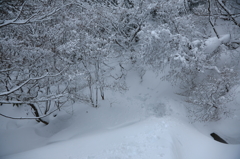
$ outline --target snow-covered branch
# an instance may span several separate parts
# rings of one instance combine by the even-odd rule
[[[40,119],[46,117],[50,115],[56,111],[60,109],[58,108],[45,115],[37,117],[14,117],[6,115],[0,113],[0,117],[1,116],[12,119]]]
[[[6,69],[0,70],[0,72],[5,72],[13,70],[13,68],[9,68],[11,69]]]
[[[36,22],[44,19],[54,14],[60,10],[64,7],[69,6],[67,5],[71,5],[69,4],[65,5],[59,8],[54,9],[54,10],[49,13],[47,13],[44,15],[40,17],[36,18],[33,17],[35,17],[39,14],[37,13],[36,13],[32,15],[28,18],[23,20],[19,20],[20,15],[22,14],[23,8],[25,4],[25,2],[21,7],[19,12],[17,16],[16,17],[16,18],[9,20],[4,20],[4,21],[1,25],[0,23],[0,28],[11,24],[25,24],[30,22],[33,23],[31,22]]]
[[[0,96],[8,95],[18,90],[32,80],[39,80],[44,78],[47,77],[48,73],[46,73],[46,74],[40,77],[34,78],[30,78],[24,82],[20,85],[6,92],[4,92],[0,93]]]
[[[211,13],[212,15],[211,10],[211,2],[212,1],[208,0],[209,5],[208,10],[209,14],[208,12],[209,16],[209,22],[212,27],[214,31],[214,32],[219,39],[219,35],[211,19]]]
[[[32,80],[38,80],[42,79],[46,77],[55,77],[61,74],[66,68],[65,67],[62,71],[54,75],[49,75],[49,73],[47,73],[44,75],[40,77],[30,78],[28,79],[20,85],[6,92],[4,92],[0,93],[0,96],[3,96],[8,95],[18,90]]]
[[[52,15],[60,10],[62,8],[58,8],[53,11],[43,16],[38,18],[38,20],[42,20]]]
[[[218,68],[217,66],[204,66],[205,70],[206,69],[214,70],[220,74],[221,72]]]
[[[66,96],[67,95],[69,94],[67,93],[62,93],[64,94],[51,95],[52,96],[43,97],[37,100],[31,101],[32,102],[43,102],[47,101],[61,98]]]
[[[227,9],[223,3],[222,0],[217,0],[218,4],[222,7],[220,8],[224,8],[223,9],[228,15],[232,20],[234,23],[235,24],[240,27],[240,23],[238,23],[234,17],[232,15],[230,11],[230,10]]]
[[[15,16],[17,17],[11,20],[4,20],[4,21],[1,25],[0,23],[0,28],[6,26],[10,24],[25,24],[29,22],[33,17],[37,15],[38,14],[34,14],[27,19],[23,20],[19,20],[20,15],[22,14],[23,8],[25,4],[25,2],[24,2],[20,9],[20,10],[17,16]]]
[[[40,98],[36,100],[22,101],[10,101],[0,100],[0,103],[3,104],[29,104],[33,103],[44,102],[57,99],[64,97],[69,94],[67,93],[63,94],[61,94],[53,95],[45,97]]]
[[[29,104],[33,102],[29,101],[9,101],[1,100],[0,103],[3,104]]]

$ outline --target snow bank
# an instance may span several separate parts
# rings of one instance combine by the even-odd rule
[[[239,159],[240,155],[240,145],[227,145],[219,143],[204,135],[191,126],[171,117],[161,117],[163,118],[150,117],[143,121],[128,125],[124,127],[108,130],[95,131],[90,134],[81,135],[67,140],[66,141],[56,142],[40,148],[8,156],[2,157],[2,159],[26,159],[30,158],[39,159],[45,158],[58,159],[133,159],[188,159],[201,159],[205,158],[216,159]]]
[[[129,86],[129,91],[124,94],[110,92],[106,92],[107,99],[101,102],[99,108],[95,109],[87,105],[75,104],[75,112],[72,118],[63,115],[58,116],[47,126],[38,125],[29,127],[17,126],[12,125],[10,130],[2,130],[0,133],[0,144],[4,144],[1,149],[1,159],[98,159],[240,159],[240,145],[227,145],[214,141],[209,135],[205,135],[188,123],[185,114],[184,104],[181,98],[175,94],[174,87],[171,87],[169,83],[159,83],[159,78],[152,73],[147,72],[141,84],[136,79],[136,74],[132,73],[127,79]],[[14,147],[16,143],[19,147]]]

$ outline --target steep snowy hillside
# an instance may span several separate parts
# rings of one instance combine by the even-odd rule
[[[212,131],[209,125],[199,124],[195,123],[195,127],[189,123],[186,114],[183,101],[180,96],[176,95],[177,90],[167,82],[159,82],[159,77],[154,76],[154,73],[148,72],[145,74],[142,84],[136,73],[132,72],[127,79],[129,90],[123,94],[109,91],[106,100],[101,102],[99,108],[93,108],[87,104],[78,103],[71,107],[67,108],[69,113],[63,112],[55,118],[52,117],[48,120],[52,120],[49,125],[45,126],[31,121],[18,121],[9,119],[1,118],[1,125],[0,140],[1,148],[0,153],[1,159],[101,159],[202,159],[240,159],[240,145],[234,145],[224,144],[214,141],[208,133]],[[221,130],[223,132],[225,125],[216,125],[212,124],[215,130]],[[232,131],[226,126],[225,133]],[[231,119],[228,119],[228,126],[232,124]],[[6,107],[1,107],[1,111],[5,111]],[[238,129],[234,130],[236,136]],[[73,107],[73,112],[69,112]]]

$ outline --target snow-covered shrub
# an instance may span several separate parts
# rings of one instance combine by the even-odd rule
[[[222,114],[229,115],[230,111],[225,104],[234,99],[234,89],[239,83],[239,61],[236,57],[236,49],[231,49],[232,43],[231,41],[237,41],[232,39],[231,35],[227,34],[222,36],[216,32],[216,28],[214,28],[216,37],[211,38],[207,37],[210,32],[208,30],[204,25],[209,23],[208,19],[200,17],[196,15],[187,14],[184,16],[176,14],[165,15],[171,18],[175,22],[167,21],[163,22],[164,16],[162,18],[156,19],[158,13],[159,14],[165,10],[159,7],[159,10],[154,12],[155,19],[158,23],[158,27],[146,24],[143,28],[140,34],[140,38],[145,42],[142,46],[142,53],[143,61],[146,65],[150,65],[155,72],[162,71],[167,72],[167,75],[162,78],[169,81],[183,89],[180,94],[185,96],[187,101],[194,105],[189,112],[198,119],[202,121],[217,120],[222,117]],[[240,31],[234,30],[234,36]],[[206,6],[205,2],[204,5],[199,8]],[[206,9],[202,11],[206,13]]]

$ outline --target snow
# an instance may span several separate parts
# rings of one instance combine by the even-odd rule
[[[231,37],[230,34],[224,34],[226,35],[222,35],[220,38],[214,37],[208,38],[205,42],[205,52],[210,54],[214,52],[221,44],[225,44],[229,42]]]
[[[175,95],[178,91],[176,88],[167,82],[160,81],[160,77],[156,77],[153,72],[147,71],[143,78],[142,83],[136,72],[131,71],[127,79],[129,90],[122,94],[117,92],[106,91],[106,100],[100,102],[100,108],[94,108],[89,105],[81,103],[75,103],[73,106],[73,112],[69,113],[72,107],[66,108],[56,117],[49,116],[50,124],[46,126],[42,124],[37,124],[32,120],[13,120],[0,117],[0,158],[3,159],[91,159],[240,159],[240,140],[239,136],[240,132],[239,128],[240,116],[237,110],[235,116],[226,120],[222,120],[215,123],[199,123],[191,124],[186,116],[186,111],[184,107],[184,102],[181,96]],[[235,141],[235,144],[224,144],[217,142],[211,138],[209,134],[214,131],[229,141]],[[0,111],[3,113],[12,110],[10,115],[21,115],[16,107],[1,106]]]
[[[221,43],[222,41],[222,44],[226,44],[226,43],[230,42],[231,36],[230,34],[226,34],[221,37],[220,38]]]

